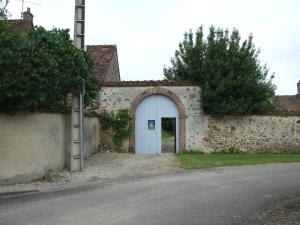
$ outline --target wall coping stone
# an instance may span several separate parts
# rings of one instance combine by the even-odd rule
[[[145,80],[143,81],[117,81],[105,82],[101,82],[100,86],[103,87],[133,87],[152,86],[199,86],[199,83],[195,82],[188,81],[184,80]]]

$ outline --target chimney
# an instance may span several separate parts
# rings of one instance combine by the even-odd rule
[[[31,12],[29,7],[27,7],[27,11],[23,12],[23,19],[26,20],[31,20],[33,23],[33,17],[34,17],[32,13]]]
[[[300,79],[297,84],[297,95],[299,95],[300,97]]]

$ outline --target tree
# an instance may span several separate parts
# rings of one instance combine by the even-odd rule
[[[4,21],[0,22],[0,112],[13,113],[17,111],[26,110],[33,112],[39,109],[47,109],[56,110],[65,109],[67,93],[71,93],[78,94],[81,87],[82,78],[86,83],[86,104],[88,105],[97,94],[97,84],[95,79],[90,73],[91,65],[91,61],[87,55],[75,47],[69,37],[68,30],[55,29],[48,31],[41,27],[35,27],[27,33],[22,35],[7,25]]]
[[[9,2],[8,0],[0,0],[0,20],[8,19],[7,18],[7,13],[8,13],[6,8]]]
[[[201,95],[203,107],[205,113],[219,115],[232,115],[255,114],[264,113],[273,109],[273,99],[275,92],[275,87],[272,83],[273,74],[268,80],[268,69],[266,65],[261,66],[258,57],[260,51],[255,48],[252,35],[250,34],[247,40],[242,42],[238,30],[234,29],[231,33],[227,30],[210,26],[209,33],[205,41],[203,31],[202,25],[195,33],[195,39],[192,31],[185,33],[183,42],[179,43],[179,50],[175,50],[175,56],[171,60],[171,67],[164,67],[164,75],[166,79],[179,80],[191,80],[199,83],[201,88]]]

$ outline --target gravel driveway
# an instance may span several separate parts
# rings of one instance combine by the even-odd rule
[[[58,188],[79,185],[96,181],[99,182],[103,181],[104,182],[114,179],[119,179],[136,178],[144,176],[157,175],[170,173],[180,171],[179,162],[174,154],[150,155],[138,155],[126,153],[106,152],[98,152],[85,161],[86,169],[82,172],[70,172],[66,170],[58,173],[50,171],[46,176],[45,179],[26,184],[22,184],[5,186],[0,186],[0,193],[6,192],[17,191],[40,190],[40,191],[54,188]]]
[[[299,225],[300,223],[300,196],[295,196],[284,199],[282,199],[272,204],[270,208],[266,211],[263,214],[264,225]]]

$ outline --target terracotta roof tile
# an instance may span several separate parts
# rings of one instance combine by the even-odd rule
[[[300,94],[296,94],[298,95],[290,95],[280,96],[276,96],[275,100],[279,109],[280,110],[284,110],[292,112],[300,112]]]
[[[117,49],[116,45],[88,45],[87,48],[87,52],[88,54],[92,59],[94,63],[93,68],[92,70],[98,81],[108,81],[107,74],[109,67],[114,56],[118,57],[117,56]]]
[[[7,21],[9,25],[10,26],[14,28],[18,31],[22,33],[24,33],[33,28],[33,24],[32,20],[28,20],[18,19],[16,20],[9,20]]]

